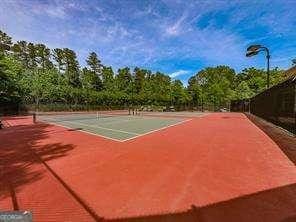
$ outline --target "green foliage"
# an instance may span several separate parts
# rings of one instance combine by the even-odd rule
[[[52,55],[56,64],[55,64],[58,69],[59,72],[65,71],[65,69],[64,64],[65,66],[64,57],[63,50],[58,48],[57,48],[53,50]]]
[[[0,54],[0,102],[1,104],[8,103],[16,103],[20,102],[21,98],[21,90],[19,85],[20,75],[23,71],[20,64],[15,60],[9,56],[5,56]]]
[[[115,91],[115,84],[114,73],[112,69],[112,67],[103,67],[102,70],[102,78],[103,90],[105,90],[111,92]]]
[[[26,41],[19,41],[13,45],[12,48],[11,47],[14,57],[19,61],[20,61],[24,68],[26,69],[30,68],[29,65],[29,58],[30,60],[28,53],[28,45]]]
[[[255,94],[254,93],[250,88],[247,82],[245,81],[241,81],[243,82],[240,82],[236,89],[236,99],[240,100],[242,99],[246,99],[251,97]]]
[[[10,102],[17,103],[21,101],[30,104],[34,103],[36,107],[42,108],[42,104],[50,104],[60,110],[69,107],[79,109],[84,106],[91,107],[119,107],[148,105],[152,107],[169,107],[174,106],[175,109],[182,109],[189,106],[194,107],[211,106],[215,108],[224,107],[233,99],[241,99],[248,98],[260,92],[266,88],[266,71],[253,68],[244,69],[238,74],[231,68],[227,66],[208,67],[200,71],[188,80],[188,86],[184,87],[180,80],[173,80],[166,74],[159,72],[153,73],[149,70],[136,67],[131,71],[129,67],[119,68],[116,74],[111,68],[103,65],[95,52],[91,52],[86,60],[87,67],[80,67],[76,54],[73,50],[66,48],[58,48],[51,50],[44,45],[23,41],[12,43],[11,38],[5,33],[0,31],[0,103]],[[285,78],[281,70],[273,69],[270,73],[271,85],[276,84]]]
[[[124,67],[126,68],[120,69],[118,71],[118,75],[117,75],[115,80],[116,80],[117,89],[126,93],[128,93],[132,91],[132,76],[128,67]]]
[[[196,74],[196,76],[190,78],[188,87],[189,93],[191,96],[194,104],[212,104],[217,107],[226,105],[230,100],[234,98],[235,93],[234,92],[234,87],[233,83],[235,79],[235,71],[227,66],[219,66],[215,67],[209,67],[202,70]]]
[[[179,80],[175,80],[174,82],[173,80],[171,93],[172,97],[172,103],[176,105],[177,106],[179,106],[188,102],[190,99],[188,92],[184,87],[181,81]]]
[[[3,53],[7,54],[6,53],[10,48],[12,44],[12,38],[5,33],[0,30],[0,54],[5,54]]]
[[[188,83],[188,88],[187,86],[188,94],[189,94],[191,98],[191,102],[193,106],[197,106],[203,102],[202,86],[198,82],[196,76],[193,76],[189,78]]]
[[[81,80],[83,88],[87,89],[96,90],[98,90],[97,91],[102,89],[102,82],[99,76],[93,71],[86,68],[84,68],[82,69]]]
[[[98,58],[96,53],[95,52],[91,52],[86,61],[88,65],[89,66],[91,71],[95,73],[96,75],[100,76],[101,74],[102,67],[103,67],[100,60]]]
[[[80,82],[79,75],[80,75],[79,68],[79,63],[78,63],[76,54],[73,50],[66,48],[64,48],[63,51],[62,56],[63,54],[63,59],[65,66],[65,72],[64,74],[69,84],[74,87],[78,87],[80,86]]]
[[[237,74],[236,79],[237,86],[240,82],[245,81],[252,92],[252,94],[257,94],[262,91],[266,89],[267,74],[265,70],[260,69],[256,69],[252,67],[253,68],[243,69],[241,73]],[[270,81],[271,85],[274,85],[284,80],[283,71],[282,71],[277,68],[276,68],[270,71]]]
[[[102,71],[103,67],[100,60],[98,58],[96,53],[95,52],[91,52],[86,61],[89,67],[89,69],[85,68],[83,68],[82,73],[82,83],[85,89],[86,88],[87,88],[99,91],[100,89],[101,91],[103,87],[102,78]]]
[[[251,90],[256,94],[263,90],[265,87],[266,89],[266,72],[265,74],[264,70],[259,70],[252,67],[253,68],[250,68],[242,70],[242,72],[237,75],[237,82],[238,84],[243,81],[245,81],[248,85]]]
[[[50,60],[50,49],[48,48],[43,44],[37,44],[34,46],[35,52],[35,58],[37,62],[38,65],[39,63],[39,68],[40,66],[43,70],[47,69],[51,69],[53,67],[53,63]]]
[[[156,74],[148,74],[148,77],[144,84],[141,97],[145,100],[146,100],[148,104],[163,105],[167,105],[171,104],[171,81],[170,77],[162,73],[158,72],[154,73]]]
[[[137,67],[134,70],[134,75],[135,87],[135,91],[136,93],[140,93],[141,92],[143,88],[146,75],[147,70],[143,70]]]

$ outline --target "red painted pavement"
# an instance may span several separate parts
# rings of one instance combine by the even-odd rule
[[[16,125],[0,132],[1,147],[0,154],[7,158],[12,153],[19,156],[17,163],[11,159],[4,165],[14,176],[1,175],[1,179],[20,180],[13,183],[19,208],[26,210],[32,209],[37,221],[45,221],[49,214],[52,221],[91,221],[94,217],[77,201],[77,197],[98,215],[107,219],[114,218],[125,218],[185,211],[194,205],[207,212],[202,221],[219,221],[223,216],[228,217],[228,221],[276,221],[296,215],[296,167],[282,152],[274,142],[242,114],[234,113],[219,113],[191,119],[191,121],[122,143],[76,131],[69,131],[63,127],[44,125]],[[1,188],[0,208],[11,208],[11,193],[7,187],[11,183],[6,182],[4,192]],[[47,168],[46,165],[69,187],[65,187]],[[71,189],[78,196],[74,198],[67,188]],[[230,209],[225,209],[225,203],[229,203]],[[18,123],[27,123],[30,121],[25,119]],[[29,153],[25,158],[22,153]],[[38,157],[45,161],[45,165]],[[36,152],[38,156],[31,154]]]

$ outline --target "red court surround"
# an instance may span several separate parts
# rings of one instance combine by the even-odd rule
[[[7,120],[11,126],[0,131],[1,184],[0,197],[0,210],[18,209],[33,211],[35,221],[91,221],[102,217],[106,219],[119,218],[129,218],[187,211],[193,205],[203,210],[203,221],[285,221],[282,219],[296,217],[296,167],[282,152],[276,144],[244,115],[237,113],[217,113],[195,118],[191,121],[125,142],[116,142],[96,136],[77,131],[70,131],[62,127],[44,124],[33,124],[29,117]]]

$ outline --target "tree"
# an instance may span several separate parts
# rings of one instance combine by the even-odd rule
[[[3,54],[10,50],[10,48],[12,44],[12,38],[9,36],[4,32],[0,30],[0,54]]]
[[[235,82],[237,87],[242,81],[245,81],[248,85],[248,86],[253,93],[253,94],[257,94],[266,89],[267,74],[265,70],[261,69],[257,69],[252,67],[252,68],[243,69],[241,73],[237,74]],[[277,69],[279,68],[275,68],[271,70],[270,71],[270,78],[271,86],[277,84],[282,81],[285,77],[282,70]]]
[[[186,90],[185,89],[181,81],[179,80],[174,80],[172,83],[172,90],[171,92],[173,104],[175,104],[179,108],[183,105],[184,105],[189,101],[189,97]]]
[[[83,68],[82,71],[82,77],[81,79],[83,88],[88,89],[97,90],[101,90],[102,88],[102,82],[101,80],[96,73],[91,70],[87,69],[88,68]]]
[[[62,56],[63,54],[63,59],[65,66],[65,76],[69,84],[74,87],[78,87],[80,86],[79,71],[79,63],[78,63],[76,54],[73,50],[66,48],[64,48],[63,51]]]
[[[254,96],[254,92],[250,89],[248,83],[245,81],[241,81],[243,82],[240,82],[236,89],[236,98],[240,100],[245,99],[252,98],[250,97]]]
[[[64,68],[65,64],[64,57],[64,53],[63,49],[61,49],[57,48],[53,50],[53,54],[52,54],[54,59],[56,63],[57,64],[55,64],[58,69],[59,72],[64,71],[65,71],[65,66]]]
[[[271,85],[275,85],[283,81],[286,77],[283,70],[281,70],[277,67],[275,68],[270,70],[270,83]]]
[[[16,59],[22,63],[23,67],[27,69],[30,68],[29,65],[29,60],[28,47],[28,43],[25,41],[16,41],[18,42],[14,44],[11,49],[12,50],[14,55]]]
[[[0,102],[1,104],[6,103],[15,103],[15,104],[20,102],[22,94],[19,84],[20,75],[23,71],[20,63],[18,63],[15,59],[0,54]]]
[[[37,67],[37,63],[36,48],[34,44],[32,43],[28,43],[27,49],[28,51],[28,57],[29,59],[28,64],[28,68],[33,69]]]
[[[191,76],[188,81],[188,85],[187,90],[189,94],[191,97],[191,101],[193,106],[198,106],[203,104],[202,88],[201,84],[198,83],[196,76]]]
[[[201,70],[195,75],[189,78],[187,87],[184,87],[180,80],[173,80],[166,74],[159,72],[153,73],[149,70],[137,67],[131,72],[129,67],[120,68],[115,76],[112,67],[107,67],[103,65],[95,52],[91,52],[86,59],[87,66],[80,69],[76,54],[73,50],[67,48],[50,50],[45,44],[36,44],[24,41],[12,42],[10,37],[0,30],[0,75],[1,99],[7,101],[16,101],[19,97],[24,101],[38,103],[42,102],[51,103],[60,102],[72,104],[88,104],[114,106],[121,106],[127,104],[135,106],[141,104],[155,106],[175,106],[180,109],[190,102],[192,106],[199,107],[203,105],[216,108],[227,105],[230,100],[248,98],[266,89],[266,71],[262,69],[248,68],[236,74],[234,70],[227,66],[208,67]],[[279,68],[270,70],[270,79],[272,86],[288,77]]]
[[[114,91],[115,88],[114,73],[112,69],[112,67],[106,67],[104,66],[102,70],[102,79],[103,89],[110,92],[113,91]]]
[[[171,78],[167,75],[164,74],[160,72],[156,72],[156,73],[151,75],[146,85],[146,90],[147,96],[146,98],[156,105],[171,105]]]
[[[127,67],[126,67],[122,69],[118,69],[118,73],[116,77],[116,83],[119,90],[124,92],[126,93],[131,92],[132,74],[131,76],[130,69]]]
[[[88,65],[89,66],[91,71],[92,71],[99,76],[101,76],[101,72],[103,67],[100,60],[98,58],[97,54],[95,52],[91,52],[86,61]]]
[[[48,48],[43,44],[37,44],[35,45],[36,55],[36,60],[38,64],[38,66],[42,68],[43,72],[46,69],[51,69],[53,67],[53,63],[50,60],[50,49]]]
[[[146,72],[148,71],[138,68],[137,66],[134,70],[135,91],[136,93],[140,93],[143,89],[145,78],[146,76]]]
[[[38,69],[33,69],[35,70],[27,70],[23,75],[20,81],[20,82],[25,93],[24,99],[29,102],[33,102],[35,103],[37,108],[38,108],[40,103],[43,102],[50,103],[48,102],[53,102],[55,100],[59,100],[63,99],[58,97],[57,89],[59,89],[59,76],[56,70],[54,69],[48,69],[44,71],[42,71]]]
[[[91,88],[96,90],[100,90],[103,88],[102,79],[101,81],[102,75],[102,67],[103,69],[101,62],[98,58],[96,53],[95,52],[91,52],[86,61],[89,67],[88,71],[85,70],[84,76],[85,74],[87,76],[88,84],[92,86]]]
[[[243,69],[241,73],[237,74],[236,84],[238,85],[241,83],[239,82],[245,81],[248,85],[251,90],[256,94],[260,92],[265,89],[266,89],[266,73],[264,70],[260,69],[256,69],[252,67],[252,68]]]
[[[200,71],[196,74],[196,83],[195,90],[199,93],[199,97],[201,101],[202,99],[202,104],[210,104],[214,106],[214,109],[218,108],[218,107],[227,105],[234,96],[234,89],[235,87],[233,83],[235,79],[235,71],[227,66],[218,66],[216,67],[209,67],[204,69]]]

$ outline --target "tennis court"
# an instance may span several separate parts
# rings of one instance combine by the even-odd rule
[[[33,215],[34,221],[108,221],[112,222],[147,221],[187,221],[239,221],[243,222],[258,221],[279,222],[291,218],[295,219],[296,205],[296,169],[294,165],[275,142],[248,119],[243,113],[211,113],[200,117],[197,113],[190,113],[199,117],[187,117],[187,113],[176,113],[179,117],[156,113],[145,115],[137,115],[101,113],[99,116],[95,113],[38,113],[35,125],[31,116],[5,118],[5,122],[10,124],[0,131],[1,150],[0,157],[5,164],[0,182],[0,210],[29,210]],[[132,134],[123,133],[119,131],[125,131]],[[295,144],[295,138],[290,142]],[[134,138],[128,142],[121,142]]]
[[[122,114],[94,113],[67,113],[63,114],[41,114],[37,115],[37,121],[46,122],[52,124],[59,125],[68,128],[85,132],[103,137],[117,141],[123,142],[132,139],[170,127],[189,121],[191,120],[187,118],[163,117],[147,116],[129,115],[126,113]]]

